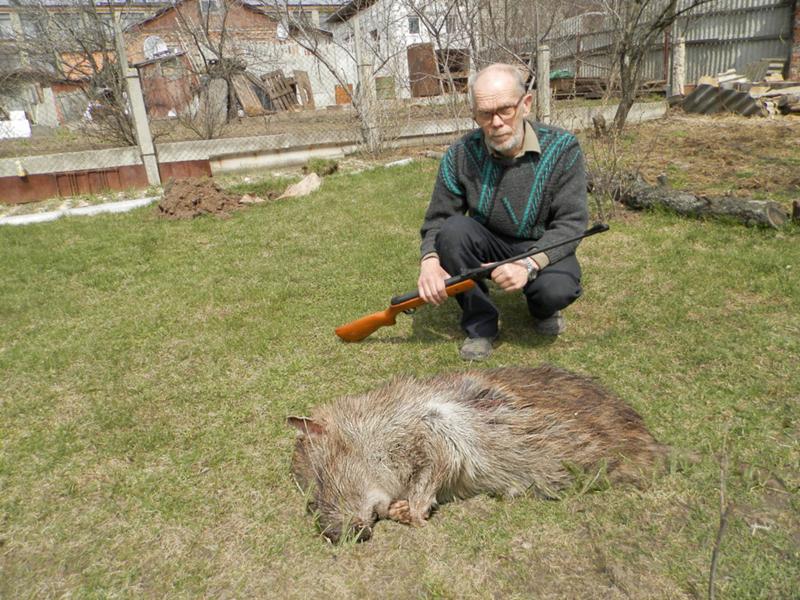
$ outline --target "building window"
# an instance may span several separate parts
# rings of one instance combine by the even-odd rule
[[[380,36],[376,28],[370,31],[370,35],[375,52],[377,55],[380,51]]]
[[[24,36],[30,38],[38,37],[43,35],[44,29],[40,24],[38,19],[36,17],[29,15],[20,15],[20,18]],[[0,15],[0,21],[2,18]]]
[[[11,15],[7,13],[0,13],[0,39],[12,39],[16,36],[11,22]]]
[[[145,13],[141,12],[132,12],[126,11],[121,14],[121,25],[123,29],[126,27],[137,23],[145,18]]]
[[[219,6],[217,0],[200,0],[201,12],[205,14],[217,12],[219,11]]]
[[[445,18],[445,31],[448,33],[455,33],[457,30],[457,19],[455,15],[447,15]]]
[[[282,41],[287,39],[289,36],[289,30],[283,22],[278,22],[276,30],[276,35],[277,39]]]
[[[408,16],[408,30],[409,34],[420,34],[420,24],[418,16]]]
[[[20,68],[21,64],[20,65],[19,54],[12,52],[7,52],[0,50],[0,70],[6,70],[11,71]]]

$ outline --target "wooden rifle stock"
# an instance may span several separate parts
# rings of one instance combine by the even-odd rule
[[[335,329],[336,335],[344,341],[351,342],[359,342],[381,327],[396,324],[396,314],[414,309],[425,304],[424,300],[417,295],[410,299],[396,304],[392,304],[385,310],[368,315],[339,327]],[[476,285],[472,279],[467,279],[446,287],[445,290],[448,296],[453,296],[471,289]]]

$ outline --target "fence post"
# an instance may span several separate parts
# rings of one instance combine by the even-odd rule
[[[117,55],[122,73],[125,78],[127,92],[140,153],[147,177],[148,183],[152,185],[161,185],[156,154],[150,130],[139,76],[137,70],[129,67],[126,54],[124,40],[119,21],[119,12],[114,12],[113,19]]]
[[[685,38],[679,36],[674,42],[672,46],[672,66],[671,71],[670,92],[670,96],[683,95],[685,82]]]
[[[538,46],[537,53],[537,66],[536,70],[537,86],[537,103],[536,120],[546,124],[550,122],[550,99],[551,95],[550,86],[550,51],[547,45]]]
[[[353,17],[355,49],[357,67],[359,107],[368,151],[373,154],[380,148],[380,132],[377,124],[376,105],[377,100],[371,62],[364,52],[362,46],[361,15],[357,14]]]

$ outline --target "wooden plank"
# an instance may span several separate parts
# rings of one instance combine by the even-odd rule
[[[260,101],[251,86],[246,76],[242,73],[237,73],[232,78],[235,92],[240,103],[244,111],[247,116],[257,116],[263,114],[264,110]]]
[[[310,80],[306,71],[294,70],[293,72],[299,93],[301,104],[304,108],[315,109],[315,105],[312,87],[311,86]]]

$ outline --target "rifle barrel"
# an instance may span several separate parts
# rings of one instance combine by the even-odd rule
[[[444,283],[446,287],[463,282],[468,279],[480,279],[488,277],[494,269],[504,264],[520,260],[541,252],[545,252],[569,243],[581,240],[586,237],[607,231],[609,228],[608,224],[598,223],[581,234],[561,241],[542,248],[535,248],[515,256],[495,262],[485,266],[472,269],[460,275],[454,276],[446,279]],[[396,296],[391,299],[390,304],[395,305],[411,300],[419,296],[418,289],[402,295]]]

